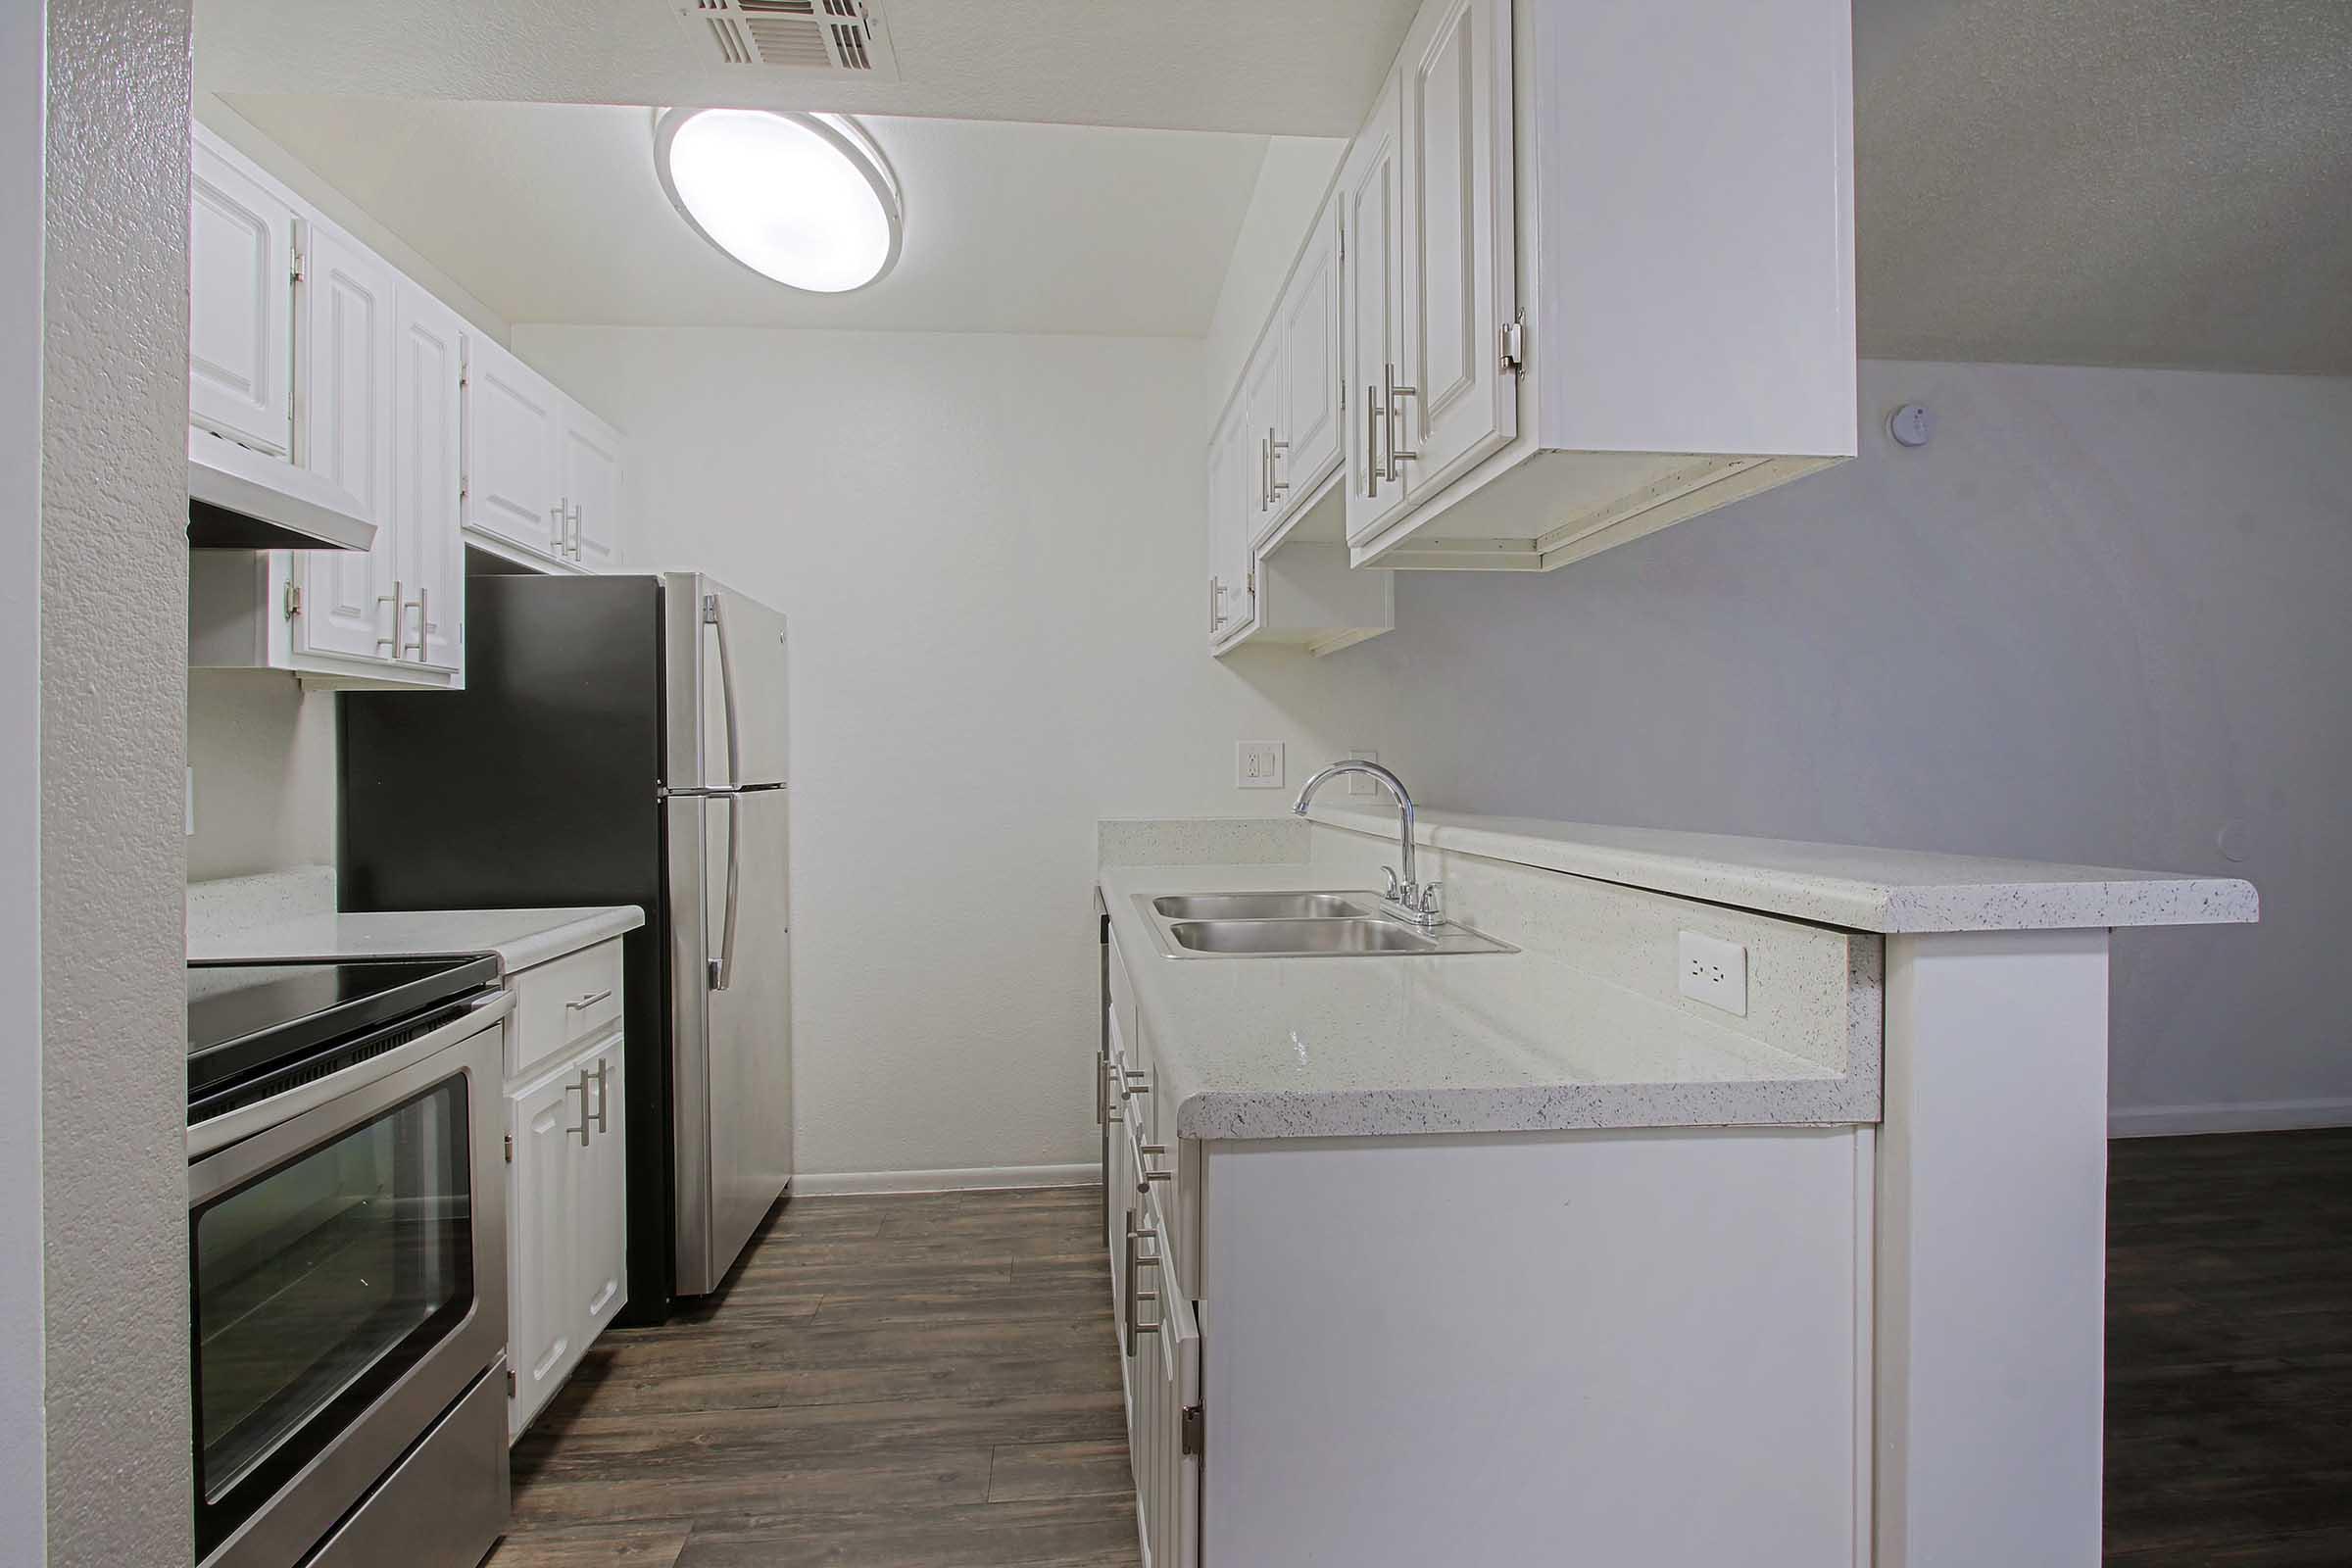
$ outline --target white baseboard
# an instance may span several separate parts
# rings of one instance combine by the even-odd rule
[[[2352,1099],[2223,1102],[2110,1109],[2109,1136],[2119,1138],[2284,1130],[2352,1126]]]
[[[794,1194],[805,1197],[927,1193],[1091,1185],[1101,1180],[1100,1164],[1090,1163],[796,1175],[791,1183]]]

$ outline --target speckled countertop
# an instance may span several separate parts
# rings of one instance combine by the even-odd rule
[[[2251,922],[2258,918],[2259,902],[2252,884],[2234,878],[1980,858],[1936,853],[1422,810],[1415,842],[1440,851],[1449,850],[1854,930],[1888,934],[2022,929],[2054,929]],[[1396,811],[1317,800],[1308,813],[1318,823],[1395,836]]]
[[[192,959],[257,959],[375,957],[490,952],[500,959],[503,972],[512,974],[644,925],[644,915],[636,906],[612,906],[308,914],[227,933],[190,931],[188,956]]]
[[[1134,896],[1188,892],[1330,888],[1329,871],[1265,864],[1104,867],[1099,882],[1150,1039],[1155,1091],[1174,1111],[1177,1136],[1209,1140],[1655,1127],[1875,1122],[1879,1115],[1877,1068],[1845,1075],[1537,954],[1345,958],[1169,959]]]

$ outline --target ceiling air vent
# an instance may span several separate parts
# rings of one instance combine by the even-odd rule
[[[686,0],[676,8],[703,46],[714,49],[721,64],[812,74],[898,79],[897,62],[880,20],[862,0]]]

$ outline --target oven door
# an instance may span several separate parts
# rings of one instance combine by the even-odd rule
[[[189,1181],[196,1556],[208,1568],[287,1568],[306,1555],[501,1354],[507,1338],[501,1023],[512,1003],[502,994],[396,1052],[248,1108],[281,1105],[284,1119],[191,1162]],[[199,1147],[211,1123],[191,1130]]]

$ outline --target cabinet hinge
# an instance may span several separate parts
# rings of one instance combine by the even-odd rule
[[[1205,1427],[1203,1407],[1199,1404],[1185,1406],[1182,1412],[1181,1452],[1186,1455],[1201,1455],[1204,1451]]]
[[[286,618],[291,619],[299,615],[302,609],[300,584],[289,580],[285,585],[283,601],[283,613]]]
[[[506,1390],[510,1399],[517,1395],[517,1377],[515,1371],[510,1367],[505,1374]]]
[[[514,1138],[512,1134],[506,1134],[504,1138],[504,1148],[505,1163],[513,1164],[514,1159]]]
[[[1516,311],[1512,319],[1499,327],[1499,366],[1502,372],[1519,373],[1524,369],[1525,328],[1524,310]]]
[[[1246,573],[1246,591],[1253,601],[1256,593],[1254,566]]]
[[[714,625],[719,621],[719,613],[718,600],[715,594],[704,595],[702,611],[703,623]]]

